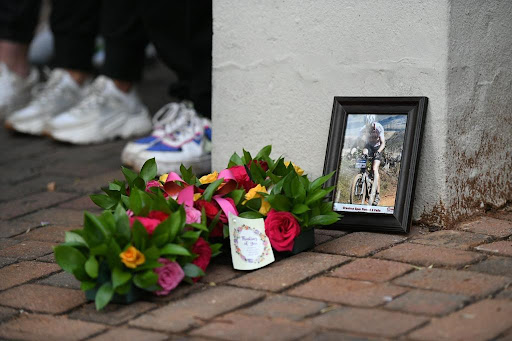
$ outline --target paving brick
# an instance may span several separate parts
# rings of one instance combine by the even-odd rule
[[[305,252],[275,263],[269,266],[230,281],[229,283],[234,285],[239,286],[272,291],[279,291],[304,280],[312,276],[325,271],[337,265],[347,262],[350,259],[342,256],[321,254],[308,252]]]
[[[441,230],[425,235],[419,236],[410,240],[410,242],[426,245],[437,246],[449,248],[454,248],[463,250],[467,250],[480,244],[492,241],[492,237],[486,235],[461,231],[449,230]]]
[[[81,340],[98,333],[107,328],[100,324],[93,323],[76,320],[71,320],[63,316],[54,316],[35,314],[22,314],[17,318],[0,325],[0,338],[11,339],[18,339],[39,341],[42,340]]]
[[[380,252],[375,255],[376,258],[380,258],[409,263],[422,266],[428,266],[432,265],[436,266],[459,267],[476,262],[485,258],[484,256],[478,253],[453,249],[410,243],[404,243]]]
[[[504,300],[486,300],[476,303],[440,319],[435,319],[428,325],[410,334],[409,337],[416,340],[490,340],[502,333],[512,326],[512,302]]]
[[[352,233],[340,238],[335,239],[331,241],[316,247],[314,250],[318,252],[338,254],[350,256],[364,257],[382,249],[387,248],[406,239],[405,236],[364,232],[358,232],[356,233]]]
[[[479,263],[471,265],[465,269],[472,271],[475,271],[488,274],[502,276],[507,276],[512,277],[512,258],[504,257],[489,257],[489,258]]]
[[[16,262],[17,260],[12,258],[0,257],[0,268],[2,268],[6,266]]]
[[[512,341],[512,330],[509,331],[505,333],[505,334],[501,336],[497,339],[494,341]]]
[[[347,231],[333,230],[320,228],[316,228],[315,230],[315,234],[320,234],[330,236],[334,238],[342,237],[343,236],[348,234],[348,232]]]
[[[18,240],[6,238],[0,238],[0,250],[4,249],[4,248],[12,246],[18,244],[19,242]]]
[[[396,312],[386,311],[375,309],[366,309],[346,307],[340,308],[315,317],[312,321],[315,325],[326,328],[369,335],[375,335],[381,337],[396,337],[405,333],[427,322],[427,318]]]
[[[334,238],[331,236],[323,234],[315,233],[315,246],[317,246],[324,243],[332,240]]]
[[[40,257],[36,259],[38,261],[52,263],[56,263],[56,261],[54,253],[52,253],[45,256],[41,257]]]
[[[256,316],[265,316],[273,318],[284,318],[297,321],[302,319],[306,316],[314,314],[328,306],[323,302],[316,301],[300,298],[292,297],[281,295],[275,295],[267,298],[263,301],[246,309],[239,311],[241,314]]]
[[[489,217],[483,217],[471,222],[463,223],[457,227],[457,229],[470,232],[479,233],[501,238],[506,237],[512,235],[512,222],[505,220],[501,220]]]
[[[405,293],[408,289],[388,284],[352,280],[340,278],[326,277],[318,277],[287,292],[287,294],[306,298],[355,306],[370,307],[374,307],[383,304],[397,296]]]
[[[232,279],[239,276],[246,272],[238,271],[233,269],[232,265],[217,264],[213,263],[208,266],[205,276],[201,278],[200,282],[207,283],[221,283]]]
[[[174,301],[181,299],[193,293],[198,292],[205,289],[205,285],[201,283],[196,283],[192,285],[191,284],[181,283],[179,286],[171,291],[170,294],[164,296],[150,295],[144,299],[146,299],[152,302],[158,303],[162,303]]]
[[[55,314],[62,313],[80,305],[85,302],[85,296],[83,291],[64,288],[60,288],[35,284],[25,284],[0,293],[0,304],[6,306],[38,312],[52,313]]]
[[[120,341],[133,340],[156,341],[160,341],[167,340],[168,336],[159,332],[145,331],[133,328],[121,327],[119,328],[111,329],[104,333],[93,338],[88,340],[95,341]]]
[[[67,288],[74,289],[80,289],[80,283],[72,274],[62,271],[62,272],[52,275],[49,277],[42,280],[38,281],[39,284],[54,286]]]
[[[102,209],[95,205],[90,198],[89,195],[85,195],[76,199],[62,203],[57,207],[62,208],[77,210],[80,211],[88,210],[86,211],[101,211]]]
[[[304,338],[303,341],[341,341],[339,340],[346,341],[373,341],[382,340],[381,338],[377,338],[362,336],[352,335],[345,333],[333,331],[319,331]]]
[[[219,318],[198,329],[191,332],[191,335],[217,338],[225,340],[250,340],[261,341],[265,340],[274,341],[283,341],[300,339],[310,333],[314,329],[308,324],[279,320],[273,320],[262,317],[252,316],[246,316],[233,313]]]
[[[385,282],[404,274],[405,273],[414,269],[414,267],[406,264],[384,260],[374,259],[368,258],[370,259],[358,259],[335,270],[330,274],[332,276],[364,281],[381,282]]]
[[[421,290],[412,290],[388,303],[385,307],[388,309],[418,314],[429,315],[444,315],[463,306],[465,302],[469,301],[470,298],[462,295],[450,294],[445,293]]]
[[[4,307],[0,307],[0,322],[7,320],[19,314],[19,311],[11,308]]]
[[[66,192],[66,189],[69,188],[69,184],[72,183],[72,179],[60,176],[44,176],[38,176],[27,181],[23,181],[22,185],[2,186],[2,191],[0,191],[0,201],[5,201],[17,199],[22,197],[39,193],[48,191],[47,187],[49,183],[54,182],[55,184],[55,190],[60,192],[62,191]]]
[[[75,196],[74,194],[61,192],[45,192],[37,194],[31,195],[18,199],[10,201],[0,204],[0,219],[6,220],[29,213],[33,211],[51,206],[70,199]]]
[[[506,256],[512,256],[512,240],[508,240],[506,241],[499,241],[492,243],[479,246],[476,249],[480,251],[490,252],[491,253]]]
[[[87,304],[69,315],[70,318],[112,325],[118,325],[128,321],[136,317],[145,312],[155,308],[157,305],[153,303],[140,301],[129,305],[123,305],[110,303],[100,311],[97,311],[94,303]]]
[[[466,271],[449,270],[439,269],[423,269],[394,280],[395,284],[432,290],[455,294],[459,294],[476,297],[483,297],[492,293],[504,287],[511,282],[511,279],[501,276],[495,276]]]
[[[26,232],[32,228],[35,228],[41,226],[41,223],[32,222],[24,221],[20,219],[15,219],[8,221],[0,221],[0,237],[7,238],[21,234]]]
[[[32,240],[55,243],[61,243],[65,241],[65,232],[75,229],[73,227],[55,226],[45,226],[30,231],[29,233],[24,233],[13,238],[20,241]]]
[[[159,309],[151,311],[132,321],[129,324],[134,327],[172,332],[182,332],[198,324],[205,319],[210,319],[215,316],[232,310],[262,298],[265,294],[255,291],[246,289],[221,286],[217,286],[191,295],[181,300],[172,302],[165,306]]]
[[[70,209],[56,208],[50,208],[26,215],[19,220],[23,222],[27,222],[40,223],[44,221],[45,225],[58,226],[73,227],[78,228],[82,226],[84,218],[84,212]]]
[[[73,189],[79,191],[83,193],[90,193],[99,192],[100,188],[108,185],[108,183],[116,179],[123,180],[124,178],[119,165],[118,167],[107,169],[102,169],[102,174],[96,175],[81,179],[74,183]],[[91,172],[87,174],[95,174]]]
[[[502,291],[497,295],[496,296],[497,299],[507,299],[512,300],[512,286],[509,286],[509,287]]]
[[[59,265],[32,261],[23,262],[9,265],[0,269],[0,290],[4,290],[13,286],[18,285],[37,278],[49,275],[60,270]]]
[[[39,257],[46,255],[53,252],[53,243],[42,242],[38,241],[33,241],[27,240],[13,246],[8,247],[0,251],[0,257],[4,257],[17,259],[24,260],[32,260]]]

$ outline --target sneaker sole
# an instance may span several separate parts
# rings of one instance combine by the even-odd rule
[[[125,139],[136,136],[144,135],[150,132],[152,127],[148,111],[145,107],[143,110],[127,119],[122,126],[111,132],[107,135],[100,135],[96,126],[70,128],[58,130],[53,130],[49,132],[52,138],[58,141],[71,143],[74,144],[92,144],[106,142],[113,140],[118,137]]]
[[[14,123],[7,120],[4,124],[5,128],[16,132],[30,135],[39,136],[43,135],[43,132],[44,124],[42,123],[37,124],[36,121],[24,122],[20,124],[21,123]]]
[[[188,160],[180,161],[164,161],[160,160],[156,157],[157,169],[158,175],[165,174],[171,172],[179,172],[182,164],[186,167],[192,167],[193,172],[198,176],[210,173],[211,171],[211,154],[196,158]],[[131,166],[135,170],[140,172],[141,169],[146,160],[135,160]]]

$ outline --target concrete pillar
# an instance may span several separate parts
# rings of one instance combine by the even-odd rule
[[[511,199],[512,187],[511,163],[512,103],[511,79],[512,61],[512,2],[503,0],[407,0],[373,1],[327,0],[316,1],[274,0],[217,0],[213,2],[214,24],[213,55],[213,126],[214,136],[213,165],[216,170],[224,167],[232,153],[244,147],[254,152],[266,144],[272,144],[275,156],[283,155],[295,161],[314,177],[322,174],[333,96],[429,96],[429,106],[423,140],[413,217],[428,223],[450,225],[458,218],[473,214],[486,205],[499,206]]]

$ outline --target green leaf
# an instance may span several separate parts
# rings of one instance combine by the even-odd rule
[[[278,211],[290,211],[291,207],[291,205],[290,201],[286,196],[279,194],[275,195],[270,195],[267,199],[271,205],[271,207]]]
[[[250,153],[244,149],[243,150],[243,161],[245,165],[249,164],[249,163],[252,159],[252,157]]]
[[[147,183],[148,181],[152,180],[156,177],[157,173],[157,165],[155,159],[156,158],[153,158],[146,161],[143,166],[140,173],[140,177]]]
[[[186,239],[190,241],[195,242],[199,237],[201,233],[201,231],[186,231],[180,236],[182,239]]]
[[[255,198],[250,200],[249,200],[243,205],[245,206],[251,210],[255,211],[259,211],[260,208],[262,204],[262,199],[260,198]]]
[[[219,211],[216,215],[212,220],[208,228],[210,232],[214,230],[216,227],[219,221],[222,211],[219,210]]]
[[[191,263],[187,263],[183,268],[184,271],[186,276],[193,278],[197,277],[204,276],[204,274],[203,270],[196,265]]]
[[[240,215],[238,216],[242,218],[255,219],[262,218],[264,217],[261,213],[253,211],[249,211],[238,214]]]
[[[82,281],[80,285],[80,289],[83,291],[85,291],[93,289],[96,287],[96,282],[88,281]]]
[[[124,284],[119,286],[120,287],[115,288],[115,293],[119,294],[120,295],[127,295],[130,290],[132,286],[132,283],[130,282],[128,282]]]
[[[237,153],[234,153],[231,157],[228,164],[228,168],[235,166],[243,165],[244,163],[243,161]]]
[[[208,228],[203,224],[199,223],[192,223],[187,225],[188,226],[190,226],[196,229],[201,231],[205,231],[208,232]]]
[[[212,196],[223,181],[225,179],[221,178],[220,178],[208,185],[208,186],[205,190],[202,196],[204,200],[209,201],[207,202],[211,201]]]
[[[137,286],[143,289],[145,289],[154,285],[157,284],[158,280],[158,275],[154,272],[151,270],[149,270],[142,273],[137,273],[139,274],[135,275],[133,279],[133,283]]]
[[[226,197],[229,197],[233,199],[235,205],[238,205],[244,198],[245,194],[245,190],[243,189],[237,189],[239,190],[234,190],[227,194]]]
[[[138,177],[137,173],[136,173],[129,169],[123,166],[121,167],[122,171],[122,172],[126,179],[130,187],[132,187],[132,184],[134,180]]]
[[[159,258],[160,254],[160,252],[158,248],[154,246],[152,246],[144,251],[144,255],[147,261],[148,260],[155,260]]]
[[[66,231],[65,234],[65,242],[68,243],[75,243],[75,245],[82,245],[86,247],[87,247],[87,243],[86,242],[81,235],[71,231]]]
[[[112,298],[114,293],[111,282],[105,282],[99,289],[96,294],[95,300],[95,304],[96,308],[98,311],[100,310],[108,304]]]
[[[153,245],[159,248],[166,244],[169,238],[169,237],[168,233],[163,233],[156,236],[152,236],[151,241]]]
[[[339,220],[339,216],[327,215],[318,215],[313,217],[312,217],[309,222],[309,226],[324,225],[329,225],[334,223],[338,221]]]
[[[112,182],[108,184],[110,185],[109,186],[108,189],[112,191],[121,191],[122,189],[121,185],[119,184],[121,183]]]
[[[321,215],[322,214],[326,214],[332,212],[333,212],[333,203],[332,201],[330,202],[322,202],[320,208]]]
[[[133,182],[131,189],[134,190],[132,189],[136,188],[142,191],[145,191],[146,187],[146,183],[145,183],[144,179],[142,179],[139,175]]]
[[[175,240],[176,236],[183,228],[186,222],[186,214],[184,208],[184,206],[180,206],[177,212],[176,212],[169,217],[166,221],[168,220],[169,222],[169,241],[172,242]]]
[[[211,244],[210,246],[212,254],[211,258],[212,257],[215,257],[221,253],[222,244],[221,243],[217,243],[215,244]]]
[[[121,248],[113,238],[109,242],[108,247],[105,254],[110,269],[112,269],[116,267],[121,267],[122,265],[121,258],[120,260]]]
[[[268,146],[263,147],[258,153],[255,157],[255,159],[259,160],[262,159],[269,158],[271,153],[272,147],[271,145],[266,145]]]
[[[251,177],[254,181],[254,182],[259,184],[263,183],[266,177],[266,174],[258,163],[253,162],[250,166],[250,173]]]
[[[334,171],[330,173],[317,179],[310,183],[308,190],[308,192],[310,192],[314,191],[319,188],[334,175],[335,171]]]
[[[312,193],[312,194],[308,196],[305,202],[305,204],[309,206],[312,203],[325,197],[328,192],[327,190],[321,189],[317,189],[317,190]]]
[[[91,255],[85,264],[85,270],[90,277],[92,278],[96,278],[98,277],[98,273],[99,265],[94,255]]]
[[[291,193],[293,198],[295,198],[297,203],[302,203],[304,200],[306,196],[306,191],[301,182],[300,181],[298,176],[294,176],[291,182]]]
[[[119,242],[121,247],[123,247],[130,241],[131,233],[129,218],[124,209],[119,203],[116,208],[114,213],[114,217],[116,224],[116,228],[115,232],[116,238]]]
[[[59,246],[54,247],[55,258],[59,266],[64,270],[69,273],[73,274],[78,280],[83,281],[90,279],[84,268],[86,260],[85,256],[81,252],[76,249],[72,247],[68,246],[59,245]]]
[[[112,272],[112,278],[113,288],[115,289],[120,286],[126,283],[130,280],[132,276],[131,273],[124,271],[119,267],[115,267],[113,271]]]
[[[223,225],[223,236],[224,238],[228,238],[229,236],[229,226],[227,225]]]
[[[182,246],[177,244],[169,243],[164,246],[164,247],[160,249],[160,255],[174,255],[191,256],[192,254],[186,248]]]
[[[298,215],[306,212],[310,210],[310,209],[307,205],[303,204],[295,204],[292,209],[292,213]]]
[[[89,196],[92,201],[98,206],[104,209],[110,209],[114,207],[117,203],[117,201],[106,195],[100,194],[94,194]]]
[[[87,243],[90,247],[94,247],[104,243],[110,236],[109,231],[97,217],[88,212],[84,212],[84,234],[83,236]]]
[[[135,247],[136,248],[142,252],[144,251],[148,242],[149,237],[147,232],[143,225],[137,220],[135,220],[132,227],[132,237],[133,243]]]

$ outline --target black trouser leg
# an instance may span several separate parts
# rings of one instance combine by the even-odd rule
[[[41,0],[0,0],[0,40],[5,40],[25,44],[29,44],[33,37],[36,26],[38,22],[41,4]]]
[[[53,0],[50,21],[55,43],[55,50],[54,65],[58,67],[83,71],[90,71],[92,67],[91,60],[94,53],[95,41],[99,28],[101,0],[83,0],[79,1],[59,0]]]
[[[105,38],[106,48],[106,58],[105,63],[102,69],[102,73],[111,78],[126,81],[137,81],[141,79],[144,64],[145,48],[148,42],[144,28],[140,11],[140,0],[107,0],[102,2],[101,35]]]
[[[143,2],[142,11],[144,25],[150,40],[155,46],[159,55],[163,62],[177,73],[179,80],[178,84],[170,85],[170,95],[183,99],[193,100],[197,112],[211,118],[211,76],[212,20],[212,5],[211,0],[183,0],[177,1],[157,0]]]

